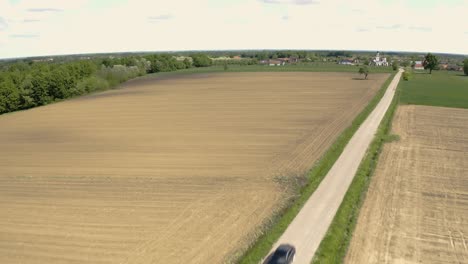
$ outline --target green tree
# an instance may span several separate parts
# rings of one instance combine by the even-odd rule
[[[53,100],[49,93],[48,84],[46,74],[48,74],[48,72],[44,72],[40,71],[32,74],[33,78],[31,81],[32,87],[34,87],[33,91],[31,95],[34,101],[37,105],[43,105],[52,102]]]
[[[21,108],[24,109],[30,108],[35,106],[36,105],[32,96],[32,95],[34,88],[32,84],[32,77],[29,75],[27,75],[19,87],[20,87],[20,100]]]
[[[185,63],[185,68],[187,68],[187,69],[191,67],[192,65],[192,63],[189,58],[185,58],[183,61],[184,65]]]
[[[0,83],[0,113],[4,113],[14,111],[20,108],[20,95],[18,90],[15,86],[13,82],[10,80]]]
[[[366,80],[369,73],[369,70],[367,66],[362,66],[364,67],[360,67],[358,72],[360,75],[364,75]]]
[[[398,70],[399,66],[399,63],[397,61],[393,61],[392,65],[392,69],[395,71]]]
[[[366,58],[363,60],[363,64],[367,66],[370,64],[370,59]]]
[[[467,75],[468,77],[468,59],[465,59],[464,62],[463,68],[465,75]]]
[[[190,57],[192,57],[193,65],[196,67],[205,67],[210,66],[212,65],[212,61],[206,54],[198,53],[200,54],[195,54]]]
[[[424,69],[429,69],[430,72],[428,73],[432,74],[432,70],[436,69],[436,68],[438,65],[438,58],[434,55],[430,53],[428,53],[425,57],[424,61],[423,62]]]

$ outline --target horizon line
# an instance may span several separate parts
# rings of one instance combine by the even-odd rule
[[[456,53],[443,52],[419,51],[410,51],[406,50],[402,51],[394,50],[368,50],[327,49],[296,49],[291,49],[205,49],[183,50],[157,50],[149,51],[145,50],[139,51],[122,51],[100,52],[69,53],[67,54],[41,55],[18,57],[4,57],[0,58],[0,61],[8,60],[31,59],[35,58],[54,57],[78,56],[81,55],[101,55],[114,54],[137,53],[175,53],[179,52],[183,53],[190,52],[222,52],[263,51],[318,51],[316,52],[328,51],[369,52],[394,53],[404,53],[423,54],[430,53],[435,54],[446,55],[463,56],[468,57],[468,54]]]

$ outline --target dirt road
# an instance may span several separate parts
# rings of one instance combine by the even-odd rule
[[[393,98],[396,88],[401,76],[402,70],[399,71],[392,81],[380,102],[354,135],[346,147],[341,155],[312,196],[308,200],[300,212],[277,242],[272,250],[282,243],[288,243],[296,246],[296,253],[295,264],[310,263],[334,216],[347,190],[368,147],[373,138],[376,131]]]

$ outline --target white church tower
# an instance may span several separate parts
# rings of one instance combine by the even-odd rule
[[[380,55],[380,51],[379,53],[378,51],[375,57],[370,64],[370,65],[377,66],[389,66],[389,63],[387,62],[387,58],[383,57],[381,61]]]

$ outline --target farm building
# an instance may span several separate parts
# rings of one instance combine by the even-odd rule
[[[259,61],[260,65],[261,64],[272,66],[282,66],[286,64],[299,62],[299,58],[295,57],[291,57],[287,58],[282,58],[263,60]]]
[[[339,60],[338,64],[345,65],[355,65],[355,61],[351,59],[344,59],[340,61]]]
[[[443,70],[447,70],[448,66],[449,66],[448,63],[440,63],[439,65],[439,69]]]
[[[282,66],[286,64],[287,63],[283,60],[269,60],[268,63],[269,66]]]
[[[416,61],[415,60],[413,69],[416,70],[424,70],[424,66],[422,61]]]
[[[453,71],[461,71],[461,72],[463,71],[463,67],[459,66],[455,64],[451,64],[447,66],[446,70]]]

